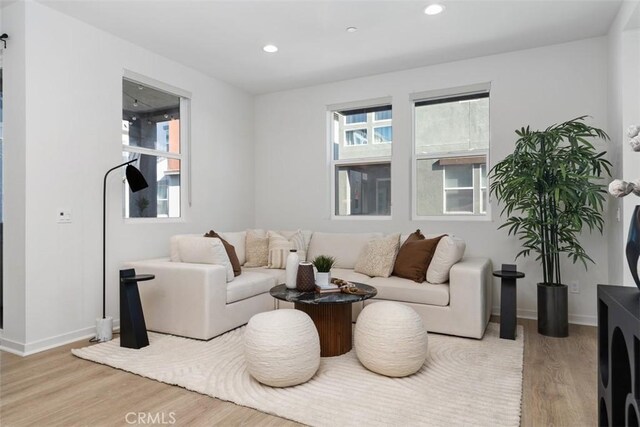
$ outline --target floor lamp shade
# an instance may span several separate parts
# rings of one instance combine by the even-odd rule
[[[96,328],[96,341],[107,341],[111,339],[112,323],[112,318],[106,316],[106,192],[107,178],[109,173],[124,166],[127,166],[125,172],[128,184],[132,192],[137,192],[148,187],[148,183],[140,171],[130,163],[136,162],[136,159],[118,165],[110,169],[105,173],[103,183],[103,246],[102,250],[103,258],[103,284],[102,319],[97,319]]]
[[[132,192],[136,192],[148,187],[148,184],[141,172],[135,167],[130,164],[126,166],[126,173],[125,171],[127,181]]]

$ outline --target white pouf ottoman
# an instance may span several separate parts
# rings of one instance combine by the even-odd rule
[[[299,310],[289,309],[284,309],[256,314],[249,320],[244,336],[245,358],[249,372],[258,382],[274,387],[284,387],[296,385],[306,382],[315,374],[319,367],[320,361],[320,343],[318,333],[312,320],[307,314]]]
[[[391,377],[401,377],[410,375],[418,371],[426,361],[428,346],[428,335],[420,315],[410,307],[400,303],[388,301],[374,303],[366,306],[357,319],[354,337],[354,345],[357,357],[366,368],[374,372]]]

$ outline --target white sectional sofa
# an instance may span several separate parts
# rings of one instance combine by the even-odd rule
[[[206,340],[246,323],[256,313],[293,305],[272,298],[269,294],[270,288],[285,281],[285,270],[262,267],[242,268],[242,274],[227,283],[227,271],[222,265],[186,263],[164,258],[126,263],[125,268],[135,268],[137,273],[155,273],[156,279],[139,285],[146,324],[149,330]],[[371,239],[383,236],[382,233],[317,233],[310,234],[307,255],[309,260],[320,254],[335,256],[336,264],[332,270],[332,277],[368,284],[377,288],[378,294],[374,299],[353,305],[354,322],[364,306],[383,300],[403,302],[413,308],[423,317],[427,331],[482,339],[491,312],[492,290],[491,261],[486,258],[464,258],[451,267],[448,284],[419,283],[398,277],[372,277],[353,271],[361,251]],[[244,232],[219,234],[234,245],[241,265],[245,262]],[[172,240],[172,259],[176,259],[175,244],[180,235]],[[401,243],[408,237],[402,236]]]

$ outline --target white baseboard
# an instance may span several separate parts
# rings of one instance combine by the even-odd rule
[[[575,324],[591,326],[597,326],[597,316],[568,314],[570,324]],[[528,309],[518,309],[516,315],[520,318],[537,320],[537,311]],[[499,306],[494,306],[492,312],[493,315],[500,315],[500,310]]]
[[[91,326],[85,328],[48,338],[29,343],[22,343],[10,340],[0,337],[0,351],[4,351],[21,356],[27,356],[77,341],[94,337],[96,332],[95,326]],[[119,319],[114,319],[114,330],[119,329]]]
[[[21,356],[24,356],[24,344],[14,341],[3,338],[0,338],[0,351],[2,351],[14,354]]]

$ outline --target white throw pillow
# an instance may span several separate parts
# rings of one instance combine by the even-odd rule
[[[389,277],[392,272],[399,247],[400,233],[395,233],[383,238],[372,240],[367,244],[360,254],[355,266],[354,271],[360,273],[373,277]]]
[[[246,252],[246,231],[242,231],[240,232],[229,232],[219,233],[221,237],[227,241],[230,244],[234,246],[240,265],[244,265],[246,261],[245,250]]]
[[[180,262],[179,246],[178,245],[179,240],[183,238],[196,237],[203,237],[203,234],[181,234],[179,235],[175,235],[170,237],[170,260],[173,262]]]
[[[306,257],[306,254],[304,238],[302,232],[299,230],[287,238],[274,231],[269,231],[267,234],[269,239],[268,250],[268,260],[267,267],[275,269],[284,269],[286,266],[286,260],[291,249],[296,249],[300,261],[305,261]]]
[[[297,229],[299,230],[285,230],[275,231],[279,234],[290,240],[294,234],[301,233],[304,239],[304,251],[307,252],[308,250],[313,231],[307,230]]]
[[[453,265],[462,259],[466,248],[466,244],[462,239],[450,236],[444,236],[437,245],[434,255],[428,268],[426,278],[428,283],[437,284],[441,284],[449,281],[449,271]]]
[[[245,248],[246,258],[245,267],[263,267],[267,265],[268,261],[268,238],[264,230],[256,229],[249,229],[246,233],[246,250]]]
[[[223,244],[219,238],[193,237],[183,237],[178,240],[178,249],[181,262],[207,264],[220,265],[226,268],[226,281],[231,282],[234,278],[233,268]]]

